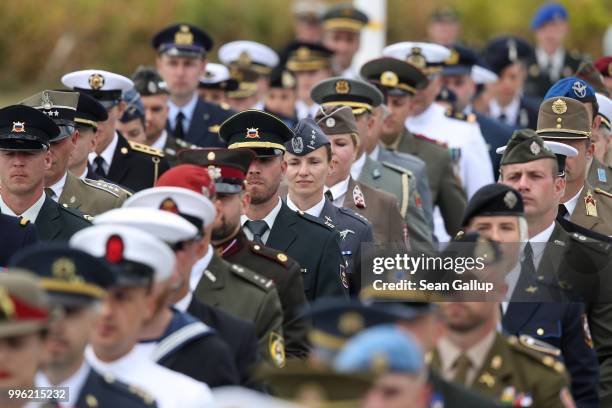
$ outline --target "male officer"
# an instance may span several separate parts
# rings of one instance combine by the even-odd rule
[[[154,68],[150,67],[141,67],[131,76],[134,83],[134,87],[140,94],[142,102],[144,106],[145,118],[145,129],[146,139],[144,143],[156,149],[163,151],[170,164],[176,164],[176,155],[177,151],[183,148],[192,148],[194,145],[171,135],[166,128],[169,110],[168,106],[169,92],[165,83]]]
[[[451,46],[459,41],[461,29],[461,24],[457,10],[451,7],[442,7],[433,11],[429,17],[429,20],[427,26],[427,38],[432,42],[447,47]]]
[[[552,84],[561,78],[574,75],[583,59],[582,55],[575,50],[569,51],[564,48],[563,44],[569,32],[568,13],[563,5],[556,3],[543,4],[537,11],[532,18],[530,29],[534,32],[536,45],[534,54],[527,60],[528,74],[525,90],[527,94],[541,99]]]
[[[587,182],[587,168],[593,156],[594,146],[591,142],[591,117],[584,104],[574,99],[563,97],[553,97],[544,101],[540,107],[537,134],[545,140],[561,142],[575,148],[578,152],[577,156],[567,158],[565,162],[565,171],[566,187],[559,208],[559,216],[585,228],[608,236],[612,235],[612,196],[600,189],[596,189]],[[564,229],[569,230],[568,226],[564,223]]]
[[[180,277],[169,300],[174,303],[174,307],[179,310],[188,312],[216,330],[219,334],[231,348],[240,376],[240,383],[244,385],[248,382],[251,376],[251,368],[255,363],[257,351],[257,344],[256,329],[254,323],[237,317],[218,308],[202,302],[192,295],[197,286],[199,277],[195,275],[192,281],[192,269],[202,254],[202,249],[208,254],[208,247],[209,237],[205,235],[199,244],[186,246],[184,254],[176,264],[177,271]],[[207,199],[214,197],[215,187],[207,170],[197,166],[180,164],[164,174],[157,182],[155,186],[168,187],[180,187],[191,190]],[[191,215],[194,221],[200,222],[204,225],[211,225],[214,221],[215,208],[211,206],[206,211]],[[240,295],[247,296],[246,290]]]
[[[224,65],[216,63],[212,63],[208,62],[206,66],[206,71],[204,75],[200,77],[198,87],[198,92],[200,96],[204,101],[220,105],[227,106],[227,92],[236,90],[238,87],[238,83],[235,79],[231,78],[229,69]]]
[[[108,117],[106,121],[98,121],[95,150],[89,156],[89,162],[99,177],[107,179],[136,191],[152,186],[157,178],[169,167],[161,151],[142,144],[127,141],[121,134],[116,131],[116,124],[123,112],[125,105],[121,100],[122,91],[126,91],[133,87],[133,82],[124,76],[101,70],[92,69],[72,72],[63,76],[61,80],[64,85],[76,91],[88,94],[95,98],[107,109]]]
[[[350,107],[339,105],[323,107],[319,116],[327,118],[318,122],[320,127],[330,139],[332,152],[332,165],[326,180],[325,192],[334,206],[350,209],[366,218],[372,225],[375,242],[379,244],[398,244],[402,247],[406,246],[405,230],[403,217],[400,213],[395,195],[369,186],[353,179],[351,175],[351,167],[354,161],[359,154],[360,138]],[[326,125],[333,124],[332,128]]]
[[[389,151],[380,142],[380,134],[379,130],[383,114],[381,105],[383,101],[383,95],[376,87],[364,81],[339,77],[335,77],[320,82],[311,90],[312,99],[323,106],[344,105],[350,106],[360,127],[368,132],[361,132],[364,150],[373,160],[390,163],[408,170],[413,174],[418,195],[414,200],[419,200],[427,219],[433,228],[431,191],[427,178],[425,162],[413,155]]]
[[[460,218],[459,212],[463,207],[465,198],[462,188],[455,175],[448,150],[442,147],[432,148],[431,143],[423,143],[424,139],[410,132],[405,125],[411,111],[411,95],[415,93],[417,84],[422,84],[427,78],[414,66],[406,62],[393,58],[385,57],[366,63],[361,70],[362,75],[371,83],[376,85],[385,92],[390,113],[383,121],[380,138],[386,147],[402,152],[415,154],[427,163],[428,177],[432,192],[432,202],[440,208],[434,212],[434,229],[436,237],[440,240],[445,240],[446,232],[458,231]],[[467,173],[468,168],[463,166]]]
[[[94,151],[96,140],[96,134],[98,123],[108,120],[108,114],[105,108],[94,98],[85,93],[79,93],[79,99],[74,119],[76,129],[78,130],[78,136],[76,141],[75,148],[70,156],[68,164],[68,170],[73,174],[80,179],[87,178],[93,180],[101,179],[93,170],[88,161],[89,154]]]
[[[98,314],[100,302],[110,287],[116,283],[117,274],[104,259],[97,258],[83,251],[71,248],[64,244],[57,245],[39,245],[26,249],[11,259],[12,267],[25,269],[34,272],[40,279],[40,284],[49,296],[51,306],[60,308],[63,312],[62,317],[51,323],[44,345],[45,355],[41,370],[37,376],[35,384],[39,387],[69,387],[68,399],[64,403],[70,406],[100,406],[112,405],[146,407],[156,406],[152,397],[141,390],[96,371],[85,361],[84,352]]]
[[[258,93],[258,83],[261,75],[251,67],[241,66],[232,66],[230,70],[231,79],[232,78],[237,81],[238,85],[237,89],[227,92],[227,103],[236,112],[252,108],[257,108],[261,106]],[[267,87],[267,82],[265,86]]]
[[[51,156],[49,152],[49,140],[59,136],[60,129],[47,115],[31,107],[20,105],[14,105],[0,109],[0,212],[7,215],[18,216],[35,224],[40,239],[44,241],[59,240],[67,240],[77,231],[90,225],[81,212],[63,207],[44,194],[44,173],[51,167]]]
[[[200,76],[204,75],[207,61],[207,53],[212,49],[213,40],[206,32],[193,25],[187,24],[176,24],[165,28],[156,34],[152,40],[152,46],[157,52],[156,64],[158,72],[164,80],[170,93],[168,120],[167,129],[178,139],[183,139],[187,142],[200,146],[220,147],[224,146],[217,133],[219,126],[233,112],[218,105],[203,101],[198,95],[197,90]]]
[[[502,302],[502,324],[505,331],[518,337],[525,334],[539,340],[544,341],[559,349],[557,358],[562,357],[571,377],[571,392],[578,406],[591,407],[600,406],[597,395],[598,373],[598,364],[596,355],[592,347],[592,342],[583,303],[573,302]],[[490,184],[477,191],[468,204],[463,223],[465,232],[476,231],[488,238],[501,244],[500,248],[507,259],[515,258],[519,243],[527,240],[527,226],[522,199],[519,192],[503,184]]]
[[[600,280],[594,285],[591,280],[592,274],[596,280],[601,269],[606,267],[608,260],[606,253],[607,249],[596,241],[579,234],[566,232],[556,220],[559,202],[563,194],[565,182],[559,171],[561,167],[551,149],[543,147],[545,142],[531,130],[522,130],[515,133],[503,153],[500,172],[500,181],[520,192],[523,198],[530,245],[525,247],[523,261],[528,272],[524,274],[519,271],[514,279],[516,287],[512,296],[525,299],[545,300],[550,288],[551,298],[557,292],[572,294],[578,291],[579,299],[585,302],[586,311],[594,345],[600,364],[599,394],[602,406],[606,406],[611,399],[610,364],[608,353],[611,309],[609,303],[593,301],[597,298],[587,292],[592,289],[597,289],[603,285],[603,290],[607,291],[605,281]],[[581,271],[590,273],[573,272],[578,259]],[[561,144],[568,151],[576,152],[574,148]],[[605,275],[608,271],[604,269],[600,275]],[[553,278],[552,284],[546,284]]]
[[[185,262],[181,267],[191,264],[190,286],[197,300],[219,308],[225,311],[255,324],[257,333],[259,358],[281,367],[285,360],[284,341],[282,328],[283,318],[279,296],[273,281],[265,278],[251,269],[227,262],[216,253],[211,244],[211,237],[215,222],[223,215],[219,212],[204,212],[191,211],[186,217],[198,223],[198,228],[202,233],[202,237],[199,241],[200,250],[194,254],[197,260],[193,262]],[[205,185],[207,178],[197,175],[209,170],[193,165],[181,165],[172,174],[162,180],[159,187],[166,195],[152,191],[134,198],[127,204],[137,206],[143,204],[161,207],[173,190],[182,190],[187,187],[201,196],[206,192],[212,198],[214,190]],[[191,171],[192,181],[177,183],[177,175],[186,170]],[[236,298],[244,299],[244,302],[234,302]],[[206,220],[197,222],[203,215]],[[209,206],[212,205],[206,197]],[[269,347],[272,343],[276,347]]]
[[[345,3],[332,6],[325,12],[321,18],[321,22],[323,30],[322,43],[334,53],[332,60],[334,71],[346,78],[356,79],[359,76],[352,66],[353,57],[360,48],[361,30],[369,21],[367,15],[350,4]]]
[[[507,36],[493,39],[487,43],[482,53],[482,57],[486,63],[498,77],[498,81],[490,86],[492,97],[489,102],[487,115],[513,128],[535,128],[537,121],[538,100],[522,94],[527,75],[526,62],[533,54],[533,49],[528,43],[518,37]]]
[[[602,94],[597,93],[596,97],[598,105],[598,111],[597,115],[601,118],[598,126],[594,124],[592,130],[591,142],[595,145],[594,152],[594,157],[589,168],[588,177],[588,182],[612,193],[612,155],[611,151],[612,127],[612,99]]]
[[[465,385],[471,389],[492,397],[499,402],[525,406],[574,407],[574,403],[568,390],[565,368],[561,362],[556,362],[552,356],[541,351],[549,349],[532,346],[528,338],[505,337],[497,331],[499,303],[490,301],[488,302],[443,302],[440,307],[446,333],[439,341],[432,357],[432,366],[438,368],[443,378]]]
[[[75,92],[65,92],[45,90],[22,101],[21,104],[36,108],[53,119],[60,129],[59,136],[50,140],[51,168],[45,172],[45,193],[55,201],[65,206],[79,210],[89,215],[95,216],[110,209],[120,207],[130,194],[119,187],[103,181],[96,181],[85,179],[80,179],[68,171],[68,164],[71,156],[76,147],[78,132],[75,127],[75,119],[77,105],[81,95]]]
[[[270,75],[269,89],[265,96],[263,110],[273,114],[278,117],[286,123],[288,127],[293,128],[298,122],[296,110],[297,90],[297,83],[294,75],[281,64],[273,69]]]
[[[318,109],[318,105],[311,98],[310,92],[313,86],[319,82],[332,76],[331,60],[333,52],[324,46],[317,43],[310,43],[295,41],[286,46],[282,54],[283,60],[286,60],[286,68],[295,75],[297,84],[297,100],[296,104],[297,118],[314,117]]]
[[[299,317],[306,302],[299,264],[282,252],[266,246],[250,242],[241,227],[240,216],[249,205],[250,197],[246,194],[244,181],[250,165],[254,158],[253,152],[248,149],[195,149],[182,151],[179,155],[180,163],[189,163],[204,167],[213,175],[215,194],[210,196],[220,214],[217,218],[212,231],[212,243],[216,251],[223,259],[250,269],[275,283],[283,311],[283,332],[287,357],[304,357],[308,350],[306,338],[308,322]],[[179,174],[172,180],[173,172],[162,179],[162,184],[183,185]]]
[[[156,362],[170,369],[187,375],[212,387],[238,384],[238,373],[229,349],[215,332],[198,320],[186,313],[172,308],[170,298],[183,275],[177,270],[182,266],[175,264],[172,274],[166,279],[155,284],[152,291],[151,300],[155,305],[153,316],[143,325],[140,341],[136,347],[146,353]],[[168,192],[155,188],[143,190],[138,193],[122,208],[107,212],[96,218],[95,225],[121,225],[133,227],[150,234],[165,242],[173,248],[176,257],[180,259],[195,256],[202,224],[198,221],[193,224],[179,214],[210,213],[213,205],[202,197],[179,191]],[[207,359],[194,357],[208,355]],[[172,212],[178,210],[179,215]],[[199,230],[195,224],[200,225]]]
[[[211,401],[210,388],[205,384],[155,363],[148,354],[141,352],[135,347],[139,341],[145,322],[152,317],[154,305],[150,301],[151,290],[154,283],[167,279],[171,274],[176,259],[168,245],[149,234],[134,228],[116,225],[97,225],[81,231],[72,238],[70,245],[94,256],[103,258],[117,270],[118,276],[117,283],[109,289],[99,308],[99,313],[90,337],[90,344],[85,351],[86,360],[95,370],[111,374],[120,380],[139,386],[153,396],[160,407],[196,407]]]
[[[342,282],[347,290],[352,283],[352,293],[358,293],[360,286],[361,243],[373,243],[373,236],[372,227],[368,220],[351,210],[340,207],[335,207],[328,196],[324,195],[324,184],[329,173],[332,157],[331,144],[328,138],[313,119],[302,119],[295,129],[295,136],[285,144],[286,149],[285,160],[287,167],[286,175],[289,189],[286,201],[288,207],[297,212],[301,211],[318,218],[323,222],[337,231],[340,236],[340,246],[347,265],[347,271],[342,276]]]
[[[232,41],[220,47],[218,53],[219,60],[225,65],[231,68],[247,68],[253,70],[258,74],[256,92],[257,109],[261,109],[263,105],[263,101],[268,90],[270,74],[273,68],[279,64],[279,57],[276,52],[266,45],[252,41]]]
[[[390,45],[383,50],[383,55],[399,59],[421,70],[421,75],[416,75],[413,69],[408,76],[405,67],[402,71],[405,83],[409,85],[408,93],[412,92],[416,93],[410,101],[412,109],[405,123],[406,128],[414,133],[420,133],[430,138],[442,141],[448,144],[458,175],[461,179],[468,198],[481,186],[493,182],[493,172],[484,139],[477,124],[451,118],[445,108],[434,101],[440,92],[442,84],[441,74],[443,61],[450,57],[450,50],[436,44],[412,42],[403,42]],[[380,76],[388,68],[398,66],[388,58],[371,61],[362,67],[362,75],[391,85],[394,81],[388,82],[393,76]],[[400,73],[392,70],[398,78]],[[389,103],[390,110],[393,104]]]
[[[469,48],[460,45],[456,45],[451,48],[451,56],[444,61],[444,67],[442,73],[442,78],[445,86],[456,95],[457,99],[454,104],[456,118],[477,122],[487,145],[494,172],[494,179],[497,179],[500,157],[496,152],[497,148],[505,145],[512,135],[512,128],[473,109],[472,102],[476,94],[477,85],[472,76],[473,68],[479,64],[477,53]]]
[[[6,232],[0,248],[0,267],[6,266],[10,257],[22,248],[32,245],[38,241],[38,237],[35,226],[31,224],[28,220],[22,218],[12,217],[4,214],[0,214],[0,229]]]
[[[306,297],[309,300],[326,295],[344,295],[346,291],[341,279],[345,266],[339,245],[339,237],[336,232],[314,217],[303,213],[297,213],[289,209],[279,196],[278,191],[282,178],[286,171],[286,164],[283,159],[285,148],[284,144],[292,138],[294,134],[281,120],[270,114],[255,110],[249,110],[235,115],[223,124],[220,130],[220,135],[228,144],[230,149],[237,148],[247,148],[255,150],[257,156],[248,169],[246,189],[252,199],[245,215],[241,216],[241,223],[248,238],[256,243],[263,244],[284,252],[300,264]]]

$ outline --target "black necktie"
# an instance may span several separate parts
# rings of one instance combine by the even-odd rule
[[[178,139],[184,139],[185,137],[183,126],[183,121],[185,117],[181,110],[180,112],[176,115],[176,119],[174,131],[174,136]]]
[[[94,171],[98,176],[102,178],[106,178],[106,172],[104,169],[104,165],[105,161],[103,157],[98,155],[94,159]]]
[[[267,223],[263,220],[258,220],[254,221],[248,220],[245,224],[248,229],[253,233],[253,242],[260,244],[264,244],[262,240],[263,235],[268,229]]]
[[[44,188],[45,193],[49,198],[54,199],[55,195],[55,194],[54,190],[48,187],[46,188]]]
[[[325,190],[324,196],[331,202],[333,202],[334,199],[331,190],[327,190],[326,192]]]
[[[498,117],[499,121],[505,124],[507,124],[507,117],[505,113],[503,113]]]
[[[519,278],[516,287],[512,296],[514,298],[516,297],[523,298],[529,295],[534,295],[537,291],[537,282],[535,278],[536,272],[533,255],[533,249],[528,241],[523,251],[523,258],[521,262],[521,268]]]
[[[569,213],[565,205],[563,204],[559,204],[558,209],[557,219],[565,219],[565,216],[569,214]]]

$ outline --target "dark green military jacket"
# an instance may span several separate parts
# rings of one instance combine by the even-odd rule
[[[270,362],[277,366],[283,366],[285,362],[285,355],[284,340],[282,328],[283,320],[283,313],[277,290],[273,282],[249,269],[227,262],[214,253],[194,292],[194,297],[205,303],[221,309],[233,315],[254,323],[258,339],[258,355],[261,360]]]
[[[73,209],[77,209],[88,215],[95,216],[112,209],[121,207],[123,203],[131,194],[126,190],[114,184],[101,180],[80,179],[69,172],[67,174],[65,184],[58,202]]]
[[[91,226],[91,217],[80,212],[80,211],[67,208],[57,203],[47,196],[43,205],[34,223],[37,229],[38,234],[40,241],[67,241],[71,238],[73,234],[80,230]]]

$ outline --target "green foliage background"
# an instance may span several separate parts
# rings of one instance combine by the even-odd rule
[[[192,22],[204,28],[214,37],[216,46],[210,60],[215,60],[217,47],[225,42],[238,39],[251,39],[263,42],[278,50],[292,38],[291,0],[4,0],[0,7],[0,100],[4,105],[44,87],[58,87],[61,74],[72,70],[96,67],[130,75],[138,65],[152,63],[155,55],[149,44],[151,36],[160,28],[178,21]],[[463,24],[463,40],[477,47],[493,36],[505,33],[514,33],[530,39],[529,23],[532,15],[543,1],[525,0],[494,1],[490,0],[388,0],[388,42],[410,39],[424,39],[427,17],[434,8],[449,4],[459,11]],[[562,0],[570,13],[571,33],[568,46],[578,48],[596,57],[601,54],[602,35],[612,20],[612,0]]]

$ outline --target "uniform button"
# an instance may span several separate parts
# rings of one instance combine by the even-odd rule
[[[544,330],[542,328],[538,328],[536,331],[537,335],[542,336],[544,334]]]

